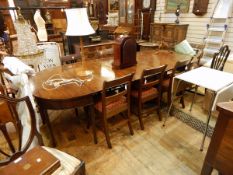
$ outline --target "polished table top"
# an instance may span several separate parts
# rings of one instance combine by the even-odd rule
[[[130,73],[135,73],[133,80],[139,80],[143,69],[146,69],[160,66],[161,65],[168,64],[167,69],[169,70],[173,68],[177,60],[184,60],[191,59],[191,56],[179,54],[171,51],[167,51],[163,50],[160,51],[148,50],[137,52],[137,64],[131,67],[123,69],[117,69],[112,67],[113,57],[109,58],[100,58],[92,60],[87,60],[83,63],[78,63],[60,66],[48,69],[38,72],[35,76],[31,78],[30,85],[32,89],[33,95],[37,98],[45,99],[50,100],[66,100],[75,98],[82,97],[102,91],[103,85],[104,80],[112,80],[119,77],[126,75]],[[60,75],[64,78],[78,78],[78,73],[82,70],[89,70],[93,72],[92,79],[85,81],[84,85],[80,86],[73,84],[68,84],[52,90],[47,90],[43,88],[42,84],[52,76],[56,74]]]

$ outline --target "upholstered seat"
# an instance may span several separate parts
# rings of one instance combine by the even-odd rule
[[[106,109],[107,109],[107,113],[117,108],[116,107],[119,109],[120,108],[127,107],[127,102],[125,97],[123,96],[120,97],[120,98],[111,102],[107,104]],[[95,109],[96,109],[100,112],[102,112],[102,101],[98,101],[95,105]]]
[[[135,106],[137,107],[137,113],[139,120],[140,126],[143,131],[144,127],[144,126],[142,118],[142,113],[143,105],[144,103],[155,99],[156,103],[157,101],[157,107],[156,105],[158,116],[159,114],[159,118],[161,121],[160,110],[160,106],[161,88],[161,84],[164,76],[165,68],[166,70],[166,65],[164,65],[157,68],[147,69],[143,70],[140,80],[139,80],[138,84],[135,83],[133,87],[131,94],[132,103],[136,104],[131,106],[133,111],[134,107]]]
[[[151,97],[155,97],[159,95],[159,93],[157,89],[155,88],[149,88],[151,89],[147,89],[142,91],[142,96],[141,94],[142,98],[142,101],[146,100]],[[137,98],[138,98],[139,94],[138,91],[134,90],[132,90],[131,95],[132,97]]]
[[[110,140],[108,122],[110,118],[118,114],[123,114],[123,121],[127,123],[130,131],[130,134],[133,135],[133,130],[131,125],[130,116],[130,101],[131,85],[131,81],[133,77],[133,73],[128,75],[111,81],[104,81],[103,86],[103,90],[100,98],[95,105],[95,108],[101,119],[106,140],[109,148],[113,148],[112,147]]]

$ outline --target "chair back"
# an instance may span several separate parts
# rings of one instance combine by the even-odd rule
[[[64,55],[66,56],[61,56],[60,59],[62,65],[66,64],[70,64],[75,63],[79,61],[81,61],[81,56],[80,49],[79,45],[74,45],[73,50],[74,48],[74,54]]]
[[[0,166],[6,165],[7,164],[16,159],[22,155],[27,151],[31,144],[35,136],[37,136],[40,145],[41,143],[42,145],[42,139],[36,128],[36,123],[35,114],[31,103],[29,97],[25,97],[20,99],[9,98],[9,97],[4,95],[0,95],[0,132],[2,136],[0,138]],[[29,130],[25,130],[25,123],[22,122],[21,117],[26,117],[21,115],[21,112],[27,110],[30,115],[30,125]],[[27,138],[25,138],[25,137],[25,132],[27,136]]]
[[[127,104],[128,105],[128,109],[130,109],[130,101],[131,83],[132,79],[134,74],[133,73],[126,76],[110,81],[104,81],[103,85],[102,98],[102,111],[105,116],[107,108],[106,107],[108,104],[118,100],[125,96]],[[116,108],[118,107],[116,106],[115,106]]]
[[[162,81],[163,81],[165,69],[166,69],[167,65],[163,65],[161,66],[156,68],[148,69],[144,69],[141,76],[139,90],[139,97],[140,97],[142,92],[144,89],[148,89],[153,87],[158,86],[159,92],[161,92],[161,86],[160,86]]]
[[[214,54],[213,59],[211,63],[211,68],[218,70],[223,71],[226,61],[230,53],[230,49],[229,49],[228,45],[225,45],[221,47],[219,51],[219,52]]]

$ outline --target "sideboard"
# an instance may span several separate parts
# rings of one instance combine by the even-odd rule
[[[177,44],[185,39],[186,37],[187,32],[188,28],[188,24],[184,24],[166,23],[151,23],[151,26],[150,41],[159,44],[163,42],[167,44],[168,46],[168,48],[172,48]]]

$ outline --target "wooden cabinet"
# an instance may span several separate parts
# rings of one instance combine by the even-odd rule
[[[228,175],[232,174],[233,170],[233,117],[233,102],[224,102],[226,103],[222,103],[218,104],[217,109],[219,112],[219,114],[217,122],[215,126],[214,132],[206,155],[204,163],[202,168],[201,175],[211,175],[213,168],[217,170],[222,174]]]
[[[193,11],[194,14],[200,16],[205,14],[206,13],[207,13],[208,8],[209,0],[194,0]]]
[[[115,33],[120,34],[128,34],[137,37],[140,35],[140,17],[141,17],[139,12],[141,8],[141,1],[135,0],[119,0],[119,28],[116,29]]]
[[[151,42],[154,42],[160,44],[161,42],[165,42],[168,46],[169,48],[173,48],[175,44],[177,44],[185,39],[186,37],[188,26],[188,24],[183,24],[165,23],[152,23],[151,26],[151,31],[150,35],[151,39]]]

